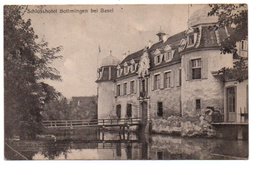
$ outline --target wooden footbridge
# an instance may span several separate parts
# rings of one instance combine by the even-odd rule
[[[103,119],[87,120],[48,120],[42,121],[42,125],[46,128],[50,129],[52,128],[56,128],[73,129],[85,127],[96,127],[100,128],[111,127],[117,127],[115,126],[121,127],[125,127],[136,126],[141,125],[141,119],[139,118],[125,118],[123,119]]]

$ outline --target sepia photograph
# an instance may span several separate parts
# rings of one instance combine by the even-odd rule
[[[18,160],[249,160],[249,106],[248,65],[248,5],[242,4],[153,4],[61,5],[3,5],[4,75],[4,156],[5,161]]]

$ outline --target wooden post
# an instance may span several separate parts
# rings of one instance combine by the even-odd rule
[[[100,127],[98,127],[97,132],[97,136],[100,141]]]
[[[102,132],[102,142],[104,139],[104,127],[103,125]]]
[[[123,138],[125,141],[125,124],[123,127]]]
[[[129,140],[130,136],[130,132],[127,132],[127,140]]]
[[[120,125],[119,134],[119,140],[121,140],[121,127]]]

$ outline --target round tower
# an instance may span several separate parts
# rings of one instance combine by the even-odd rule
[[[227,29],[223,27],[213,31],[210,27],[215,25],[218,19],[216,16],[207,16],[211,8],[206,4],[202,8],[192,13],[188,21],[188,29],[186,30],[185,35],[179,45],[179,52],[181,56],[182,78],[182,88],[181,92],[182,110],[182,115],[195,116],[199,113],[202,113],[208,107],[213,107],[223,112],[224,100],[223,83],[218,79],[217,79],[213,73],[224,67],[233,67],[233,59],[232,54],[220,54],[220,44],[228,35]]]
[[[109,119],[112,114],[115,98],[114,82],[116,77],[116,67],[119,62],[119,60],[113,56],[112,55],[111,51],[110,50],[110,55],[104,58],[100,61],[99,67],[97,71],[97,79],[96,81],[97,85],[98,105],[98,119]]]

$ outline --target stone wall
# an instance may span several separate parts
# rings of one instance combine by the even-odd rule
[[[126,118],[127,110],[127,104],[132,104],[132,116],[133,118],[137,118],[139,115],[139,109],[138,92],[138,80],[137,76],[131,76],[133,77],[129,77],[122,80],[118,80],[115,84],[115,86],[119,84],[121,85],[121,95],[115,97],[115,103],[113,107],[114,114],[116,117],[116,107],[117,105],[121,105],[121,118]],[[135,86],[134,93],[130,93],[130,81],[134,81],[133,80],[135,81]],[[123,88],[123,84],[126,83],[127,81],[127,91],[126,95],[122,95]]]
[[[157,108],[158,102],[162,102],[163,104],[163,116],[178,115],[180,114],[181,87],[179,84],[179,71],[180,63],[174,65],[161,68],[150,72],[150,89],[149,93],[150,99],[150,106],[149,104],[150,112],[150,117],[153,118],[157,118]],[[164,73],[168,71],[171,71],[171,84],[169,88],[164,88]],[[154,86],[154,75],[160,73],[161,75],[161,84],[160,89],[155,90],[153,86]]]
[[[185,116],[194,116],[198,113],[203,112],[196,109],[196,99],[201,99],[201,108],[202,110],[209,106],[211,106],[218,110],[220,110],[223,114],[224,102],[224,91],[223,93],[224,86],[222,82],[213,76],[211,72],[220,70],[223,67],[233,67],[233,59],[231,54],[220,54],[220,50],[205,50],[201,51],[198,51],[186,54],[182,56],[182,87],[181,95],[182,107],[182,114]],[[190,79],[189,74],[190,67],[189,66],[189,61],[197,58],[201,58],[202,62],[202,78],[194,80]]]

